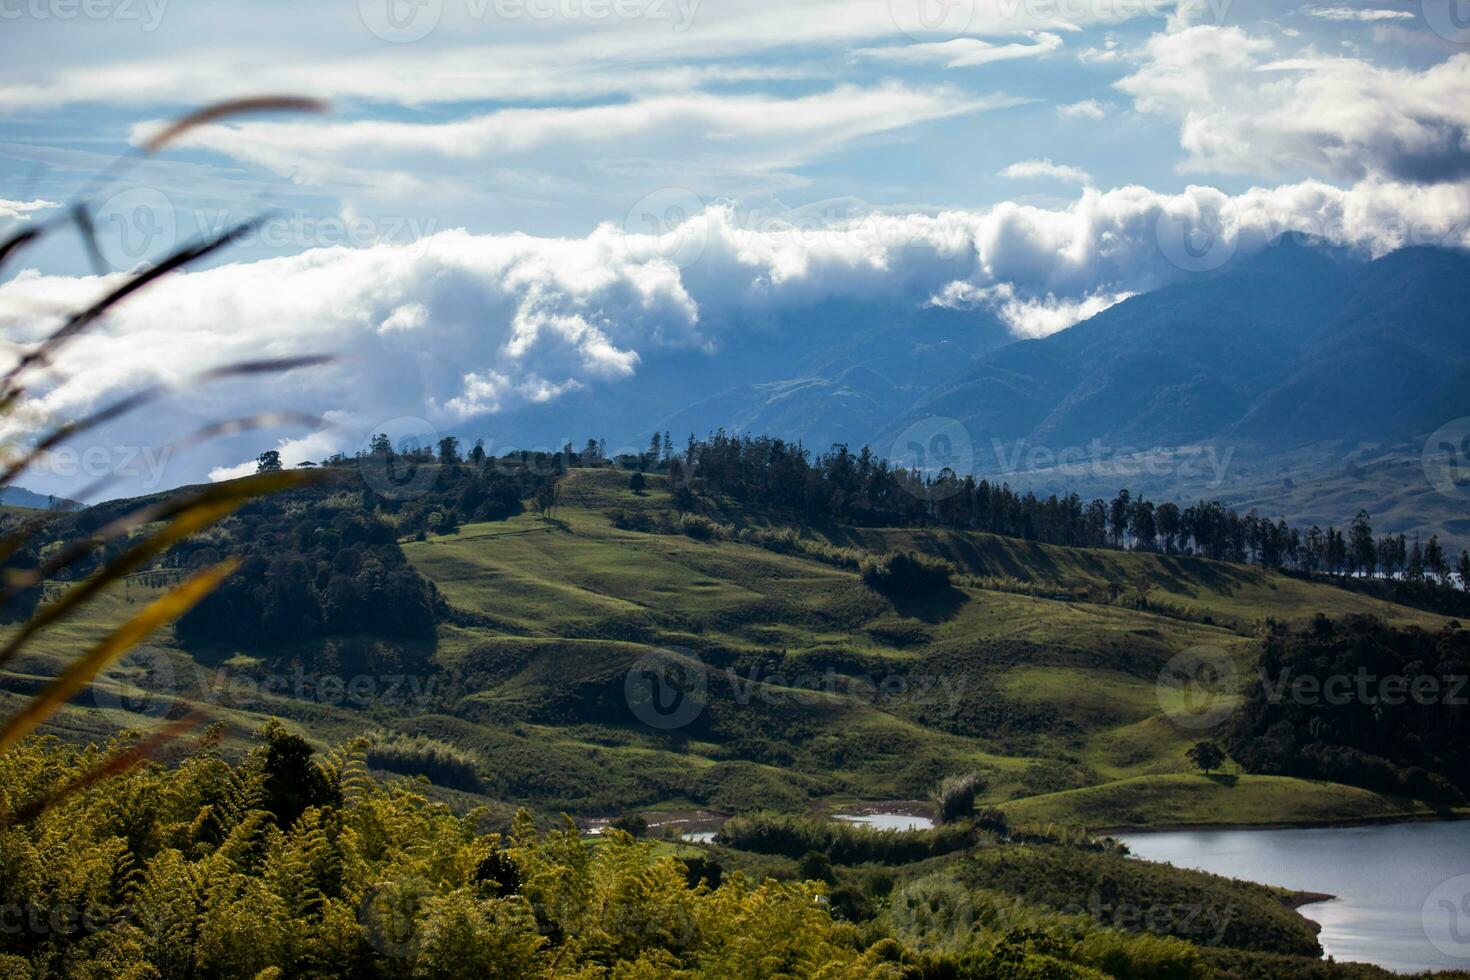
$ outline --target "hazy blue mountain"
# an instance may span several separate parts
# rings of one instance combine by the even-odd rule
[[[1109,450],[1176,446],[1211,441],[1258,453],[1282,452],[1326,440],[1362,441],[1410,438],[1470,412],[1470,319],[1470,259],[1461,253],[1430,249],[1403,250],[1372,262],[1357,261],[1328,249],[1285,243],[1267,249],[1227,275],[1179,284],[1125,301],[1077,326],[1041,340],[1017,342],[984,354],[958,379],[917,403],[877,438],[931,415],[954,418],[970,432],[985,468],[996,466],[995,440],[1061,449],[1098,440]]]
[[[0,505],[38,509],[55,509],[70,510],[79,508],[81,505],[74,501],[63,498],[57,498],[37,493],[21,487],[10,486],[0,488]]]
[[[1316,467],[1362,444],[1395,445],[1412,456],[1414,442],[1451,419],[1470,415],[1470,258],[1461,252],[1409,248],[1371,262],[1337,250],[1284,240],[1215,275],[1202,277],[1127,300],[1079,325],[1040,340],[1017,340],[987,311],[928,308],[918,296],[908,305],[829,300],[794,314],[741,327],[740,340],[716,352],[680,351],[646,356],[636,377],[620,384],[586,389],[550,403],[471,420],[460,435],[489,437],[493,448],[551,446],[601,435],[612,449],[644,446],[654,431],[670,431],[678,441],[719,428],[770,434],[823,450],[836,442],[870,446],[887,456],[912,425],[952,419],[969,436],[977,472],[1003,474],[1015,482],[1097,493],[1131,482],[1159,496],[1215,495],[1222,489],[1169,471],[1125,481],[1110,471],[1016,473],[1027,451],[1100,448],[1103,454],[1205,445],[1232,457],[1231,483],[1291,469],[1292,459]]]
[[[1470,414],[1470,387],[1465,384],[1470,366],[1470,262],[1464,255],[1437,249],[1417,248],[1395,252],[1359,269],[1331,317],[1280,384],[1260,395],[1232,432],[1282,448],[1328,439],[1383,440],[1428,433],[1454,418]]]
[[[610,449],[645,445],[653,432],[667,430],[679,440],[718,429],[759,432],[804,442],[820,450],[839,440],[861,444],[932,391],[950,382],[980,355],[1013,340],[1003,323],[985,311],[964,311],[925,306],[917,297],[909,306],[844,300],[826,301],[795,314],[744,328],[739,341],[715,353],[684,351],[645,356],[636,377],[625,382],[575,392],[556,401],[472,420],[464,427],[463,436],[492,435],[521,447],[579,442],[594,434],[606,439]]]

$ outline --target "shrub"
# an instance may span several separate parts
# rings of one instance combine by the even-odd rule
[[[637,814],[626,814],[612,821],[609,825],[612,829],[620,830],[636,838],[644,837],[648,830],[648,824],[645,818]]]
[[[805,880],[820,881],[829,884],[833,883],[835,879],[832,871],[831,862],[827,855],[819,851],[808,851],[800,860],[798,867],[798,876]]]
[[[470,792],[478,792],[481,788],[477,759],[469,753],[445,742],[421,736],[395,738],[371,746],[367,751],[365,761],[371,767],[405,775],[421,775],[438,785]]]
[[[642,511],[630,511],[620,508],[610,510],[608,514],[611,525],[619,529],[636,531],[647,533],[653,531],[654,523],[648,514]]]
[[[678,523],[679,530],[687,536],[698,540],[705,541],[720,537],[721,525],[714,521],[701,515],[691,514],[682,514]]]
[[[984,781],[976,772],[947,778],[936,787],[933,796],[939,822],[945,824],[972,817],[975,811],[975,798],[985,787]]]
[[[891,596],[916,597],[935,594],[949,588],[953,568],[947,563],[910,551],[904,551],[863,559],[858,566],[863,583],[874,590]]]
[[[723,827],[718,838],[722,843],[744,850],[801,859],[810,852],[820,853],[836,864],[857,864],[869,862],[901,864],[962,850],[976,844],[982,833],[971,824],[958,823],[927,830],[904,831],[876,829],[839,821],[763,813],[732,817]]]
[[[1195,946],[1178,938],[1147,935],[1126,936],[1117,932],[1105,931],[1090,935],[1073,949],[1072,956],[1083,963],[1100,969],[1112,976],[1136,978],[1140,980],[1205,980],[1213,975]]]

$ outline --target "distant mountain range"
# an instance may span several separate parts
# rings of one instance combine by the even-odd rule
[[[917,402],[876,438],[927,416],[952,417],[985,442],[1023,440],[1057,450],[1098,440],[1108,447],[1150,448],[1212,441],[1258,452],[1279,452],[1325,441],[1385,441],[1424,435],[1470,410],[1470,259],[1459,253],[1427,248],[1406,249],[1365,264],[1330,250],[1283,243],[1262,252],[1230,275],[1174,286],[1130,299],[1068,330],[1042,340],[1013,343],[983,354],[960,377]],[[982,454],[982,470],[998,464]]]
[[[603,436],[611,449],[644,446],[654,431],[670,431],[676,440],[720,428],[799,440],[816,452],[843,441],[903,461],[913,433],[941,432],[966,450],[951,457],[957,468],[1051,489],[1101,494],[1135,482],[1159,496],[1219,496],[1233,488],[1269,509],[1275,484],[1339,476],[1352,453],[1397,451],[1398,464],[1416,455],[1425,436],[1452,420],[1470,415],[1470,256],[1460,251],[1410,247],[1372,261],[1344,251],[1284,239],[1224,270],[1135,297],[1045,339],[1017,340],[991,312],[926,306],[919,296],[906,306],[832,300],[746,328],[741,341],[715,354],[693,351],[648,356],[628,382],[473,421],[460,434],[528,448]],[[1127,481],[1107,466],[1050,470],[1048,460],[1162,451],[1172,462]],[[1180,447],[1205,448],[1233,469],[1182,466]],[[1440,501],[1441,517],[1465,516],[1465,501]]]
[[[53,509],[62,510],[74,510],[83,506],[77,502],[64,498],[58,498],[34,492],[20,487],[11,486],[0,488],[0,505],[45,510]]]
[[[670,431],[678,440],[717,429],[777,435],[822,450],[837,442],[864,444],[896,417],[960,376],[979,356],[1015,340],[1005,325],[989,313],[924,306],[922,296],[906,305],[832,299],[764,322],[743,325],[740,341],[712,354],[702,351],[655,352],[644,357],[636,377],[625,382],[572,392],[555,401],[472,419],[459,434],[466,437],[493,436],[500,446],[551,447],[597,435],[606,439],[610,449],[645,446],[654,432]]]

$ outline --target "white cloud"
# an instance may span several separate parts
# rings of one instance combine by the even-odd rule
[[[1050,179],[1086,185],[1092,183],[1092,177],[1087,171],[1075,166],[1055,164],[1050,158],[1018,161],[1002,169],[998,175],[1008,179]]]
[[[57,208],[62,206],[55,202],[39,199],[35,199],[28,201],[13,201],[0,198],[0,219],[7,219],[23,221],[29,220],[31,212]]]
[[[904,63],[936,63],[948,68],[976,67],[996,62],[1042,56],[1062,48],[1062,38],[1054,33],[1040,32],[1031,35],[1033,43],[996,44],[973,38],[957,38],[941,42],[919,43],[889,47],[857,49],[851,53],[856,57]]]
[[[1385,9],[1358,8],[1341,6],[1333,7],[1306,7],[1303,12],[1314,18],[1332,21],[1345,22],[1353,21],[1360,22],[1377,22],[1397,20],[1415,20],[1415,15],[1408,11]]]
[[[1058,114],[1066,118],[1100,120],[1106,116],[1107,111],[1103,105],[1093,98],[1077,102],[1058,106],[1057,110]]]
[[[263,6],[222,1],[199,10],[170,9],[160,31],[149,35],[149,56],[118,61],[114,44],[61,61],[46,57],[7,65],[8,84],[0,84],[0,109],[43,109],[81,103],[157,106],[191,104],[239,95],[241,77],[256,91],[285,91],[350,102],[416,106],[490,100],[519,102],[675,93],[711,83],[836,73],[848,49],[916,38],[923,43],[1074,29],[1152,15],[1151,3],[1065,4],[1068,24],[1057,20],[1058,3],[954,4],[967,14],[962,24],[903,23],[902,4],[861,0],[735,0],[700,4],[687,31],[663,19],[498,18],[493,4],[442,4],[443,20],[430,36],[415,44],[385,45],[364,28],[356,4]],[[758,55],[804,50],[796,65],[755,65]],[[672,10],[676,3],[646,4],[644,8]],[[491,11],[492,17],[466,17],[473,10]]]
[[[382,322],[377,329],[379,334],[386,334],[398,331],[414,331],[423,329],[428,324],[429,312],[422,303],[408,303],[394,309]]]
[[[435,173],[463,178],[489,161],[517,161],[537,153],[543,167],[582,173],[594,162],[605,173],[625,161],[667,161],[668,168],[716,187],[738,175],[769,173],[794,167],[862,138],[940,119],[1019,104],[1025,100],[1004,96],[975,96],[947,86],[916,88],[893,82],[869,87],[840,86],[824,92],[786,99],[760,95],[722,95],[694,92],[598,106],[501,109],[452,121],[427,123],[378,120],[340,123],[253,122],[200,127],[182,136],[178,145],[212,150],[298,180],[371,184],[384,194],[416,195],[423,181]],[[159,125],[151,122],[134,127],[133,141],[144,141]]]
[[[1068,328],[1105,310],[1135,294],[1129,292],[1099,293],[1075,300],[1061,299],[1050,293],[1036,298],[1018,297],[1014,284],[1002,283],[987,287],[978,287],[966,281],[955,281],[930,300],[933,305],[960,309],[984,306],[992,310],[1018,336],[1026,338],[1041,338]]]
[[[1470,172],[1470,53],[1459,53],[1423,71],[1381,68],[1350,57],[1324,57],[1309,50],[1292,54],[1277,51],[1276,43],[1232,27],[1197,26],[1150,38],[1141,67],[1115,85],[1132,96],[1139,111],[1168,115],[1180,120],[1186,170],[1244,174],[1316,173],[1343,180],[1359,180],[1376,174],[1405,182],[1428,183],[1458,179]]]
[[[24,408],[33,416],[60,421],[150,381],[185,379],[204,366],[238,360],[332,351],[341,357],[334,367],[181,396],[178,413],[134,418],[114,438],[162,445],[202,418],[230,417],[268,406],[329,415],[341,428],[300,441],[299,433],[281,433],[293,453],[352,450],[385,419],[417,415],[438,426],[636,377],[648,358],[673,349],[717,354],[757,322],[831,298],[986,303],[1028,337],[1054,332],[1133,293],[1154,289],[1185,274],[1171,261],[1164,214],[1219,214],[1220,242],[1242,256],[1287,231],[1305,231],[1378,254],[1403,244],[1457,240],[1470,220],[1470,186],[1422,186],[1372,178],[1345,190],[1315,180],[1229,196],[1204,186],[1167,196],[1138,186],[1083,191],[1071,205],[1054,209],[1008,202],[986,210],[903,215],[873,213],[817,229],[768,223],[752,230],[729,207],[710,207],[668,235],[628,234],[609,224],[575,240],[443,231],[416,245],[317,249],[296,255],[176,275],[118,306],[102,329],[77,341]],[[0,329],[17,341],[33,340],[56,322],[35,311],[72,308],[106,290],[116,278],[44,276],[27,272],[0,286]],[[202,459],[197,470],[171,469],[174,482],[240,463],[239,449],[232,457]],[[697,259],[682,270],[669,262],[671,238],[697,242]]]

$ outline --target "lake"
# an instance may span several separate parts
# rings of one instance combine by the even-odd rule
[[[1320,940],[1325,952],[1340,961],[1361,961],[1404,972],[1431,969],[1470,969],[1470,820],[1309,829],[1191,831],[1118,835],[1137,857],[1297,890],[1333,894],[1335,900],[1301,906],[1300,913],[1322,925]]]

